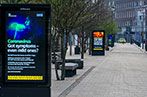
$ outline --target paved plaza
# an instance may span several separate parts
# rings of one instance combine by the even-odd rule
[[[147,97],[147,54],[145,53],[134,44],[133,45],[127,44],[115,44],[115,47],[111,49],[112,50],[106,52],[106,56],[92,56],[88,55],[88,53],[85,54],[84,65],[84,69],[78,71],[77,75],[71,78],[66,78],[65,81],[56,81],[54,72],[54,68],[52,64],[52,97]],[[80,56],[78,55],[68,56],[67,54],[67,58],[80,58]]]

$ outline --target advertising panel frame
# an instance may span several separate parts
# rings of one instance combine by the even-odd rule
[[[50,82],[51,78],[51,62],[50,58],[51,54],[50,49],[50,41],[51,25],[51,8],[50,4],[43,4],[45,5],[39,4],[18,4],[20,5],[16,4],[2,4],[1,7],[1,23],[2,27],[1,32],[1,40],[2,38],[1,44],[3,45],[2,48],[2,85],[7,86],[17,86],[15,87],[20,86],[18,87],[23,86],[32,86],[32,87],[40,85],[46,86],[50,86],[51,80]],[[7,60],[6,49],[7,45],[6,40],[6,11],[44,11],[45,13],[46,18],[45,21],[45,42],[46,40],[45,47],[45,53],[46,51],[45,58],[45,78],[44,82],[32,82],[34,81],[30,82],[28,81],[20,82],[19,81],[13,82],[6,82],[5,78],[6,74],[6,58]]]
[[[93,56],[98,55],[105,55],[105,31],[103,30],[94,30],[92,33],[92,54]],[[94,50],[95,46],[94,48],[95,44],[94,46],[94,32],[103,32],[102,44],[101,49],[102,50]]]
[[[111,33],[108,37],[108,46],[112,46],[112,42],[113,36]],[[110,42],[110,40],[111,40],[111,41]]]

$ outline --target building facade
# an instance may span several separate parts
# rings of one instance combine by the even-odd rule
[[[136,41],[141,42],[142,40],[142,36],[141,38],[142,33],[146,34],[146,18],[147,0],[119,0],[115,1],[115,18],[118,24],[119,29],[120,27],[120,32],[125,36],[129,36],[129,37],[126,37],[129,42],[130,37],[130,35],[128,34],[131,34],[131,38],[135,39]]]

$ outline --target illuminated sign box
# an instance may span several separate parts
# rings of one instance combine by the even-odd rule
[[[101,30],[96,30],[92,32],[92,55],[104,55],[105,53],[105,46],[104,48],[105,44],[105,31]]]
[[[50,70],[48,70],[50,67],[50,60],[48,60],[48,59],[50,55],[48,57],[49,51],[48,53],[49,48],[48,43],[48,33],[51,33],[47,30],[50,26],[49,22],[50,20],[50,5],[2,5],[1,10],[1,14],[2,14],[1,18],[2,24],[2,30],[1,28],[2,37],[3,43],[2,41],[3,49],[2,47],[3,53],[2,51],[3,61],[3,83],[6,84],[32,84],[36,85],[41,84],[49,84],[50,79],[48,73],[49,75]]]
[[[112,44],[112,35],[109,35],[108,40],[108,45],[111,46]]]
[[[112,33],[110,36],[109,34],[108,41],[108,45],[112,47],[114,47],[115,37],[114,33],[113,35]]]

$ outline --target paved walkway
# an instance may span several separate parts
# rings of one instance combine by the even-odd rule
[[[94,63],[96,66],[95,61],[99,61],[99,63],[103,62],[101,60],[105,58],[107,55],[112,49],[110,51],[106,52],[106,56],[96,56],[98,57],[90,56],[88,53],[88,52],[83,56],[85,56],[84,61],[84,68],[82,69],[78,69],[77,71],[77,75],[73,77],[69,78],[65,78],[65,80],[63,81],[57,81],[55,75],[54,63],[53,65],[52,63],[52,80],[51,84],[52,82],[51,91],[52,93],[51,94],[52,96],[50,97],[61,97],[58,95],[60,95],[69,87],[75,82],[80,79],[81,76],[83,75],[90,69],[94,66]],[[72,50],[73,52],[72,56],[69,55],[69,51],[67,51],[67,55],[66,59],[80,59],[81,57],[81,55],[74,55],[74,46]],[[62,96],[64,97],[64,95]]]
[[[65,90],[69,87],[73,85],[75,85],[74,87],[69,90],[68,95],[64,95],[63,97],[147,97],[147,54],[144,53],[138,48],[134,45],[126,44],[116,44],[116,45],[113,50],[106,53],[106,56],[90,56],[86,53],[84,61],[85,65],[85,69],[81,70],[78,71],[78,75],[70,79],[67,79],[61,83],[54,80],[53,81],[52,91],[53,97],[59,97],[59,96]],[[88,70],[93,66],[95,67],[84,77],[80,80],[78,84],[72,84],[74,83]],[[57,87],[61,89],[57,91]],[[56,83],[58,83],[58,87],[57,85]]]

